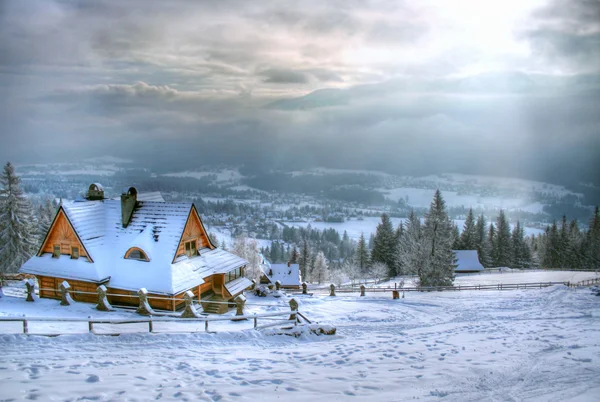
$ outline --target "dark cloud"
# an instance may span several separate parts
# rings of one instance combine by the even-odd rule
[[[600,1],[594,0],[553,0],[544,7],[536,11],[533,15],[533,28],[523,30],[521,35],[530,42],[533,53],[543,57],[546,62],[567,66],[573,71],[579,72],[584,71],[600,71]]]
[[[301,84],[308,83],[308,79],[307,75],[301,72],[291,70],[279,69],[269,69],[261,72],[260,71],[260,75],[264,77],[264,82],[270,83],[285,84]]]

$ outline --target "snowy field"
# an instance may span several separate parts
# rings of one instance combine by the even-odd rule
[[[484,400],[507,401],[597,401],[600,394],[600,300],[589,288],[571,289],[559,285],[545,289],[510,291],[409,293],[405,299],[391,300],[390,295],[305,296],[298,296],[301,311],[310,319],[337,326],[337,335],[291,337],[239,329],[248,323],[230,323],[227,331],[214,334],[127,334],[119,336],[69,335],[50,337],[0,334],[0,400],[117,400],[121,401],[170,400],[238,401],[274,400],[343,400],[354,399],[386,401],[411,400],[477,401]],[[115,314],[128,316],[132,313],[100,313],[84,304],[60,308],[55,300],[32,303],[10,297],[0,298],[0,315],[12,315],[28,309],[27,314],[105,316]],[[258,298],[249,295],[249,303],[271,306],[253,306],[255,312],[287,307],[287,298]]]

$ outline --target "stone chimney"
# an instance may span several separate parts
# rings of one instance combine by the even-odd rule
[[[103,187],[101,184],[97,183],[92,183],[89,187],[86,198],[88,200],[103,200],[104,198],[104,192]]]
[[[133,187],[129,187],[124,189],[121,195],[121,201],[122,223],[122,227],[126,228],[130,222],[132,216],[135,208],[137,204],[137,190]]]

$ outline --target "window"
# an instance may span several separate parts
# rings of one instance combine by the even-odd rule
[[[188,257],[190,257],[198,255],[197,249],[196,246],[196,240],[192,240],[192,241],[185,242],[185,252]]]
[[[61,253],[61,248],[59,244],[55,244],[54,246],[53,244],[53,253],[52,257],[55,258],[59,258],[59,257]]]
[[[71,258],[74,259],[78,259],[79,257],[79,247],[75,246],[71,247]]]
[[[125,259],[131,259],[143,261],[149,261],[149,259],[145,253],[141,249],[137,248],[132,248],[128,250],[128,251],[125,255]]]
[[[241,267],[231,271],[230,271],[227,273],[226,282],[229,282],[238,278],[242,276],[243,273]]]

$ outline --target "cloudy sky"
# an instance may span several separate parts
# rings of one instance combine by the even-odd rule
[[[600,0],[521,0],[267,1],[152,1],[0,0],[0,158],[21,162],[74,160],[101,154],[126,157],[167,170],[219,163],[247,164],[268,169],[319,166],[379,169],[397,173],[461,172],[600,182]]]

